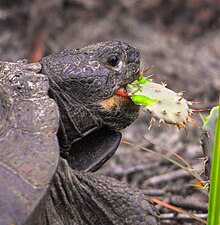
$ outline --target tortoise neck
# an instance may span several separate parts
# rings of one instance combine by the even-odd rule
[[[55,100],[58,105],[60,114],[60,123],[58,133],[57,135],[58,137],[61,152],[68,152],[74,142],[82,138],[88,131],[92,129],[100,126],[97,121],[98,121],[96,117],[91,113],[89,109],[86,108],[86,106],[79,102],[72,96],[70,96],[66,93],[65,93],[58,91],[54,91],[51,89],[49,89],[49,96]]]

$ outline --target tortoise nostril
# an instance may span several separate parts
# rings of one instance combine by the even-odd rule
[[[140,55],[139,51],[132,49],[134,50],[129,51],[127,55],[128,64],[129,63],[133,63],[131,62],[140,63]]]
[[[140,64],[140,58],[136,58],[134,62],[138,64]]]

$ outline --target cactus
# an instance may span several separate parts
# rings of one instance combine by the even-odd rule
[[[183,98],[183,93],[181,92],[177,93],[167,88],[165,83],[161,84],[155,83],[148,79],[142,76],[140,76],[139,80],[134,81],[132,84],[127,85],[126,89],[133,102],[136,104],[144,106],[143,111],[149,112],[152,116],[150,127],[156,120],[156,118],[159,119],[159,124],[165,123],[169,125],[174,125],[180,128],[185,128],[188,121],[194,123],[190,116],[194,111],[188,107],[192,104]]]
[[[219,108],[219,106],[215,106],[217,107],[213,107],[209,115],[206,119],[202,127],[202,130],[201,141],[204,154],[204,155],[208,157],[208,160],[206,164],[206,171],[208,175],[210,175],[211,165],[213,152],[214,142],[215,133],[217,120]]]

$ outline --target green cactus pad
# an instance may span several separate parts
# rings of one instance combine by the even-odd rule
[[[168,124],[173,124],[181,128],[185,127],[187,121],[191,121],[190,115],[191,111],[189,108],[187,100],[182,97],[182,93],[177,93],[167,88],[162,84],[155,83],[146,78],[141,77],[139,81],[136,81],[131,84],[127,85],[126,89],[132,100],[136,104],[144,106],[143,110],[149,112],[153,118],[156,118],[160,120],[160,122],[164,122]]]
[[[207,116],[205,121],[202,127],[202,131],[201,140],[203,151],[205,156],[207,156],[209,160],[208,161],[206,165],[206,169],[209,176],[210,175],[211,165],[213,152],[214,144],[214,140],[216,127],[218,114],[219,110],[219,106],[216,106],[215,108],[214,106],[210,112],[209,116]]]

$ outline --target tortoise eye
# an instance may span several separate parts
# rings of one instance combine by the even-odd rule
[[[114,67],[117,66],[117,65],[119,61],[118,57],[114,55],[111,56],[110,55],[107,61],[109,64],[110,65]]]

